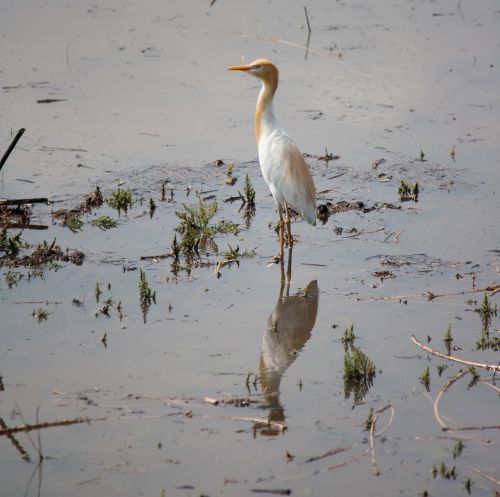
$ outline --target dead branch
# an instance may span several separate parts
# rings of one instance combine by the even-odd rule
[[[12,433],[6,433],[7,438],[11,441],[12,445],[17,449],[21,456],[23,460],[27,461],[28,462],[30,461],[30,457],[28,453],[23,447],[20,442],[16,439]],[[0,418],[0,428],[3,430],[7,430],[9,429],[5,422],[4,422],[3,418]]]
[[[331,466],[327,468],[327,471],[332,471],[348,465],[352,463],[357,461],[366,455],[368,455],[370,451],[370,449],[366,449],[365,451],[358,455],[354,456],[348,460],[338,464]]]
[[[380,470],[377,465],[376,461],[375,452],[375,443],[374,439],[376,422],[380,414],[391,407],[390,404],[378,409],[374,413],[370,426],[369,437],[370,442],[371,460],[376,476],[380,476]]]
[[[32,424],[28,423],[24,423],[15,427],[10,428],[6,428],[2,427],[0,430],[0,436],[4,435],[8,436],[11,434],[22,432],[27,432],[54,427],[63,426],[67,426],[75,424],[85,423],[89,424],[94,421],[103,421],[108,418],[99,418],[77,417],[79,418],[68,419],[64,419]]]
[[[434,414],[443,431],[470,431],[479,430],[500,429],[500,425],[472,426],[467,426],[451,427],[446,424],[443,420],[439,412],[439,403],[441,399],[444,394],[450,387],[452,385],[466,374],[470,372],[469,370],[460,370],[458,373],[451,377],[449,379],[446,384],[442,387],[438,393],[434,402]]]
[[[239,267],[240,260],[238,259],[225,259],[217,262],[216,266],[214,270],[214,274],[218,277],[220,276],[220,271],[224,266],[229,265],[236,263]]]
[[[474,471],[480,474],[492,482],[498,484],[496,485],[500,485],[500,480],[490,475],[480,467],[472,467],[473,471]]]
[[[446,384],[441,388],[436,397],[433,404],[434,414],[438,422],[443,430],[449,429],[447,425],[442,419],[439,412],[439,403],[442,397],[452,384],[453,384],[459,379],[469,372],[468,370],[462,370],[455,374],[454,376],[450,377]]]
[[[302,464],[313,462],[338,454],[346,451],[352,448],[354,446],[349,446],[351,447],[345,447],[333,449],[326,452],[320,455],[311,457],[305,460]]]
[[[358,297],[354,300],[361,301],[371,300],[374,301],[397,300],[406,300],[421,297],[431,301],[437,298],[466,295],[477,293],[488,293],[491,297],[500,291],[500,283],[493,283],[483,288],[478,288],[466,291],[443,293],[438,293],[428,292],[421,294],[417,294],[374,297]]]
[[[279,428],[281,431],[285,431],[287,429],[287,425],[285,423],[281,423],[266,419],[267,418],[244,417],[236,416],[232,416],[228,419],[239,421],[245,421],[254,423],[258,425],[273,427]]]
[[[41,203],[48,204],[48,198],[42,197],[36,197],[34,198],[11,199],[0,199],[0,206],[9,206],[13,205],[18,206],[22,205],[27,204]]]
[[[24,133],[25,132],[25,128],[20,128],[11,143],[5,152],[0,160],[0,170],[1,170],[19,140]]]
[[[467,360],[463,359],[450,355],[448,355],[433,349],[423,344],[413,335],[411,335],[411,339],[414,343],[425,351],[433,355],[446,359],[459,363],[474,367],[478,367],[483,369],[496,371],[500,372],[500,364],[494,365],[472,361]]]

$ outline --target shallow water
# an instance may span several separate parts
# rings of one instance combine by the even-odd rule
[[[498,211],[500,10],[497,2],[408,2],[307,3],[312,29],[307,61],[303,46],[307,38],[303,6],[280,2],[217,2],[213,4],[149,1],[148,8],[123,1],[75,5],[68,2],[6,2],[0,22],[0,41],[9,49],[0,65],[2,83],[0,151],[10,144],[9,129],[28,128],[2,171],[1,197],[48,196],[54,206],[35,205],[32,220],[50,226],[46,232],[24,230],[22,238],[31,244],[45,240],[85,252],[83,266],[65,265],[28,281],[28,268],[13,268],[24,277],[10,289],[4,277],[10,269],[1,267],[0,416],[8,426],[35,422],[37,405],[40,422],[88,417],[94,422],[40,429],[43,463],[24,432],[14,436],[31,458],[27,463],[7,436],[0,437],[0,495],[39,495],[170,495],[251,495],[255,489],[291,491],[292,495],[468,495],[464,483],[470,477],[472,495],[493,495],[498,486],[483,474],[499,479],[499,429],[442,432],[431,403],[459,365],[426,354],[410,340],[410,335],[444,352],[442,338],[450,323],[457,357],[497,364],[499,352],[474,350],[482,328],[477,308],[484,293],[458,294],[499,281]],[[292,225],[299,240],[293,250],[289,298],[281,284],[280,266],[270,263],[278,245],[271,227],[277,217],[256,161],[251,116],[258,88],[254,81],[224,69],[240,59],[266,56],[278,62],[282,76],[276,104],[277,116],[305,153],[322,154],[325,149],[342,157],[329,162],[308,158],[318,190],[318,202],[361,201],[368,207],[385,201],[402,207],[340,213],[314,228],[298,221]],[[218,235],[203,258],[212,264],[173,276],[170,259],[140,260],[169,251],[182,204],[197,205],[196,192],[216,196],[219,208],[215,219],[236,221],[243,228],[239,235]],[[498,392],[482,383],[468,389],[470,373],[444,393],[438,411],[450,426],[498,426]],[[107,214],[120,220],[117,228],[104,232],[86,223],[76,235],[50,217],[50,209],[74,207],[98,184],[107,198],[119,183],[133,192],[133,208],[121,217],[106,205],[81,219]],[[342,333],[352,323],[359,347],[376,365],[376,377],[359,403],[344,385]],[[246,230],[238,202],[223,202],[241,189],[247,172],[256,191],[256,215]],[[214,265],[231,245],[257,254],[214,274]],[[143,322],[138,289],[140,267],[157,297]],[[420,182],[420,202],[398,202],[399,179]],[[377,419],[373,451],[364,425],[369,413],[390,405]],[[225,166],[213,166],[215,158],[234,163],[235,187],[225,185]],[[433,478],[432,466],[456,467],[457,479]],[[49,310],[48,319],[39,323],[31,315],[38,306]],[[430,393],[418,380],[427,365],[430,369]],[[173,201],[161,201],[161,184],[173,190]],[[99,312],[108,297],[115,303],[108,317]],[[381,281],[373,272],[390,270],[396,278]],[[454,459],[453,449],[460,438],[466,448]],[[150,196],[158,207],[151,219],[147,210]],[[35,102],[46,98],[65,99],[48,105]],[[115,306],[120,301],[125,315],[120,322]],[[491,330],[498,335],[498,317],[493,315]],[[448,364],[440,379],[435,367]],[[255,425],[256,417],[276,423]],[[427,300],[426,294],[453,294]],[[103,292],[96,303],[96,282]],[[371,163],[384,158],[376,170]]]

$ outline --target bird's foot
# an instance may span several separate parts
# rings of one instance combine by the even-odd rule
[[[282,256],[278,255],[274,255],[273,258],[273,263],[276,264],[280,263],[282,260],[283,259]]]

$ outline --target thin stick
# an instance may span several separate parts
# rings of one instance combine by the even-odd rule
[[[434,401],[433,408],[436,419],[440,425],[443,430],[450,428],[448,426],[442,419],[439,412],[439,404],[440,400],[444,394],[449,388],[453,384],[459,379],[469,372],[468,370],[462,370],[453,376],[449,378],[448,382],[441,388],[436,397]]]
[[[371,450],[367,449],[365,451],[358,455],[354,456],[348,460],[338,464],[331,466],[327,468],[327,471],[332,471],[348,465],[360,459],[366,455],[368,455],[370,451]]]
[[[423,344],[412,334],[411,340],[418,346],[427,352],[439,357],[470,366],[482,368],[487,370],[491,370],[500,372],[500,364],[494,365],[472,361],[467,360],[463,359],[450,355],[448,355],[433,349]]]
[[[500,485],[500,480],[499,480],[485,472],[482,468],[478,467],[472,467],[473,471],[474,471],[480,474],[492,482],[498,484],[496,485]]]
[[[4,428],[0,429],[0,436],[12,434],[22,432],[29,432],[34,430],[38,430],[48,428],[62,426],[66,426],[76,424],[85,423],[89,424],[93,421],[103,421],[108,419],[106,418],[99,418],[77,417],[79,418],[57,420],[39,423],[34,424],[24,423],[15,427],[9,428]]]
[[[311,457],[305,460],[303,464],[317,461],[337,454],[351,449],[353,447],[351,446],[349,447],[343,447],[330,450],[320,455]]]
[[[376,410],[371,422],[369,435],[371,455],[371,461],[374,468],[375,473],[376,477],[380,475],[380,470],[377,465],[376,461],[375,452],[375,443],[374,439],[375,431],[375,426],[379,415],[384,411],[391,407],[390,404]]]
[[[277,422],[263,418],[246,417],[238,416],[232,416],[228,419],[239,421],[245,421],[250,422],[261,425],[266,426],[279,428],[281,431],[285,431],[287,428],[287,424]]]
[[[412,298],[424,297],[428,300],[433,300],[436,298],[444,297],[465,295],[469,294],[489,292],[489,295],[492,296],[499,292],[500,292],[500,284],[496,283],[493,283],[483,288],[475,289],[468,291],[441,293],[440,294],[431,292],[427,292],[423,294],[398,295],[394,296],[370,297],[357,297],[356,300],[359,301],[371,300],[373,301],[396,300],[406,300]],[[347,238],[349,237],[343,237],[340,239]],[[360,234],[364,234],[361,231]]]
[[[15,438],[13,434],[9,433],[6,434],[6,435],[14,446],[18,451],[21,455],[22,459],[28,462],[30,461],[30,457],[28,453],[23,447],[19,441]],[[9,429],[5,422],[4,422],[3,418],[0,418],[0,428],[3,429]]]
[[[0,199],[0,206],[16,205],[18,206],[24,204],[43,203],[47,204],[48,203],[48,199],[44,197],[39,197],[35,198],[15,199]]]
[[[308,14],[306,6],[304,6],[304,10],[307,24],[308,29],[308,33],[311,33],[312,31],[310,25]]]
[[[24,128],[19,129],[19,130],[4,154],[0,160],[0,170],[1,170],[17,143],[25,131],[25,128]]]

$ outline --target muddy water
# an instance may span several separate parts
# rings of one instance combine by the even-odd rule
[[[433,348],[446,351],[442,339],[450,323],[456,349],[451,354],[481,363],[498,363],[498,352],[475,350],[482,326],[477,311],[484,293],[459,294],[499,281],[498,215],[500,10],[497,2],[360,2],[356,4],[308,2],[312,31],[307,59],[303,45],[307,38],[303,5],[284,2],[217,2],[213,4],[174,2],[125,3],[5,2],[0,20],[2,152],[19,126],[28,128],[3,170],[1,197],[47,196],[55,205],[33,207],[32,222],[49,226],[46,232],[24,230],[22,239],[31,244],[45,240],[86,253],[83,266],[65,264],[36,273],[24,267],[0,269],[0,373],[4,390],[0,392],[0,418],[10,427],[26,423],[42,422],[86,417],[92,422],[39,430],[43,463],[25,433],[0,438],[0,493],[7,496],[32,495],[169,495],[251,495],[256,490],[290,491],[294,495],[467,495],[466,480],[471,478],[473,495],[494,495],[500,455],[498,429],[442,431],[433,410],[433,401],[460,365],[428,355],[411,341],[412,334]],[[279,63],[282,78],[275,108],[281,121],[305,153],[321,155],[325,148],[341,158],[330,162],[309,158],[320,202],[360,201],[373,210],[338,213],[314,229],[300,221],[292,224],[299,240],[293,249],[290,287],[282,287],[280,266],[270,263],[278,245],[271,227],[277,216],[257,165],[251,116],[258,89],[254,80],[223,70],[242,59],[250,60],[265,55]],[[201,259],[210,265],[172,274],[171,259],[140,259],[168,252],[183,204],[197,205],[196,191],[204,198],[215,195],[219,207],[215,220],[231,220],[243,228],[239,235],[217,235]],[[484,382],[468,389],[470,373],[443,394],[437,413],[451,427],[498,426],[498,393]],[[118,184],[133,192],[133,208],[124,216],[105,206],[83,216],[83,230],[75,234],[50,217],[50,209],[75,207],[98,183],[107,198]],[[342,334],[352,323],[359,347],[375,364],[376,376],[357,390],[344,383]],[[257,212],[246,229],[239,202],[223,202],[240,190],[247,172],[256,191]],[[214,266],[230,245],[256,254],[214,274]],[[144,320],[139,301],[139,269],[157,295]],[[420,202],[398,202],[399,179],[420,182]],[[118,219],[118,227],[104,232],[87,222],[104,213]],[[215,158],[234,163],[235,187],[225,184],[226,165],[213,166]],[[365,423],[371,409],[379,412],[371,445]],[[5,278],[10,269],[23,275],[10,289]],[[47,320],[38,322],[31,313],[40,307],[49,311]],[[418,379],[429,365],[430,392]],[[465,445],[460,457],[452,457],[458,439]],[[498,336],[498,316],[492,316],[491,335]],[[113,303],[107,316],[100,311],[109,297]],[[395,278],[379,279],[375,271],[389,271]],[[161,201],[161,183],[167,182],[166,201]],[[158,206],[150,219],[149,198]],[[39,449],[38,432],[32,431],[32,442]],[[448,365],[439,378],[436,365]],[[95,292],[97,282],[102,292],[97,303]],[[428,301],[427,294],[448,294]],[[491,372],[480,371],[491,384]],[[121,322],[116,308],[121,301]]]

